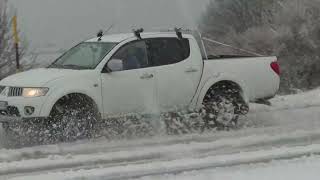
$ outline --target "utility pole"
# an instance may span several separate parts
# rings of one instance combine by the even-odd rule
[[[20,69],[20,61],[19,46],[19,42],[18,27],[17,22],[17,18],[16,14],[13,18],[13,22],[12,20],[13,26],[13,31],[14,41],[16,53],[16,68],[18,72]]]

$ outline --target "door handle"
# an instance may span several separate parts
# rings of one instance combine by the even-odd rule
[[[145,74],[140,77],[142,79],[150,79],[154,77],[154,75],[152,74]]]
[[[185,72],[188,73],[193,73],[198,72],[198,69],[192,68],[187,69]]]

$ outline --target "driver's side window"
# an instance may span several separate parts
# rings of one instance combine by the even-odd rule
[[[148,59],[147,49],[146,46],[145,41],[141,40],[137,41],[131,42],[122,47],[116,52],[108,63],[108,68],[112,71],[120,71],[137,69],[144,68],[148,67],[149,64]]]

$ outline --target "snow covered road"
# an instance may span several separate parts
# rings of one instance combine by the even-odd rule
[[[163,175],[150,177],[150,176],[139,178],[139,180],[150,180],[148,179],[157,180],[222,180],[220,179],[227,180],[272,180],[300,180],[304,179],[309,180],[315,180],[319,179],[320,157],[318,156],[313,156],[309,157],[305,157],[297,159],[276,161],[266,163],[262,163],[236,166],[224,168],[219,168],[208,170],[206,170],[187,172],[175,175]]]
[[[229,132],[215,132],[203,134],[194,134],[182,136],[161,136],[143,139],[110,141],[102,138],[90,141],[81,141],[73,143],[31,147],[18,149],[0,149],[0,179],[44,179],[48,180],[55,179],[128,179],[136,178],[149,179],[163,179],[167,177],[171,178],[184,179],[186,172],[196,171],[190,174],[190,179],[210,177],[214,179],[219,177],[209,173],[207,177],[201,172],[222,171],[226,171],[234,166],[249,166],[242,164],[265,163],[273,160],[297,158],[314,154],[320,154],[320,90],[310,92],[297,95],[278,97],[273,100],[273,106],[269,107],[258,105],[254,105],[248,118],[251,126],[241,130]],[[233,179],[237,177],[232,174],[226,174],[227,179]],[[163,174],[171,174],[164,177]]]

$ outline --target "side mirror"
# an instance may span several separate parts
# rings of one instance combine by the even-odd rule
[[[119,59],[112,59],[106,64],[108,65],[104,68],[104,72],[110,73],[111,72],[115,72],[124,70],[123,69],[123,60]]]

